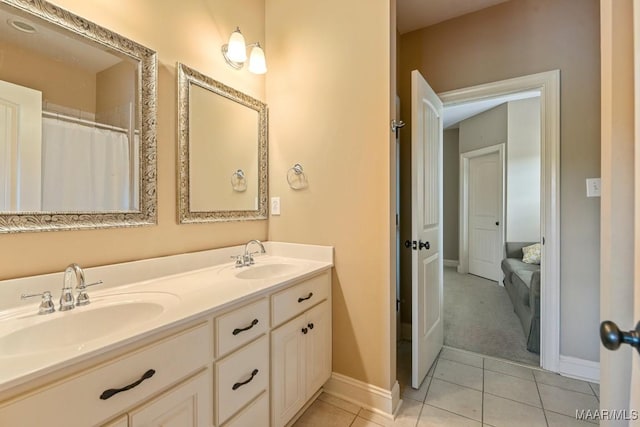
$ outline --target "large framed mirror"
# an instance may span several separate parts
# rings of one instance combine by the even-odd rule
[[[191,223],[240,220],[267,219],[268,135],[268,116],[266,104],[182,64],[178,63],[178,139],[179,149],[178,210],[180,223]]]
[[[138,226],[156,224],[156,131],[157,59],[154,51],[43,0],[0,0],[0,153],[0,233]]]

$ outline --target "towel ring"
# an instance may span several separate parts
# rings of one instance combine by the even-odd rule
[[[232,189],[237,192],[243,192],[247,190],[247,183],[245,174],[242,169],[237,169],[232,175],[231,179]]]
[[[308,182],[302,166],[298,163],[297,163],[287,171],[287,181],[290,187],[295,190],[303,189],[308,186]]]

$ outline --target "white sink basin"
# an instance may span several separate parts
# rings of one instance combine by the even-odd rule
[[[255,266],[246,267],[240,270],[235,276],[240,279],[266,279],[275,278],[291,274],[300,269],[299,265],[283,263],[268,263],[270,264],[253,265]]]
[[[41,315],[18,316],[14,319],[8,319],[3,321],[11,332],[0,336],[0,356],[15,356],[46,352],[71,347],[81,350],[86,343],[120,331],[131,326],[157,318],[169,307],[177,303],[180,299],[173,294],[156,292],[107,295],[93,300],[90,305],[77,307],[70,311]],[[28,307],[37,312],[37,307]]]

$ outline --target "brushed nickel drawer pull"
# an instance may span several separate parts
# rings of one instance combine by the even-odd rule
[[[126,386],[122,388],[116,389],[109,389],[104,391],[100,396],[100,400],[106,400],[110,398],[116,394],[135,388],[147,379],[151,378],[156,372],[154,369],[150,369],[145,372],[141,378],[133,383]]]
[[[259,321],[257,318],[253,320],[250,325],[244,328],[238,328],[234,329],[232,333],[234,336],[239,334],[244,331],[246,331],[250,329],[259,323]]]
[[[257,375],[259,371],[258,369],[254,369],[251,374],[250,378],[247,380],[243,382],[238,382],[236,383],[232,386],[232,390],[236,390],[242,386],[247,384],[251,382],[256,375]]]

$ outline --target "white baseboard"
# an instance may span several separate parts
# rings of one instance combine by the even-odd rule
[[[450,260],[444,259],[443,262],[443,266],[446,267],[456,267],[456,269],[459,265],[459,261],[457,260]]]
[[[324,392],[362,407],[380,415],[388,419],[393,420],[399,409],[401,404],[399,388],[399,384],[396,380],[391,391],[334,372],[324,386]]]
[[[410,323],[401,323],[401,339],[411,341],[412,337],[412,324]]]
[[[562,375],[573,378],[588,381],[595,383],[600,383],[600,366],[599,362],[596,362],[569,356],[560,355],[559,359],[558,372]]]

